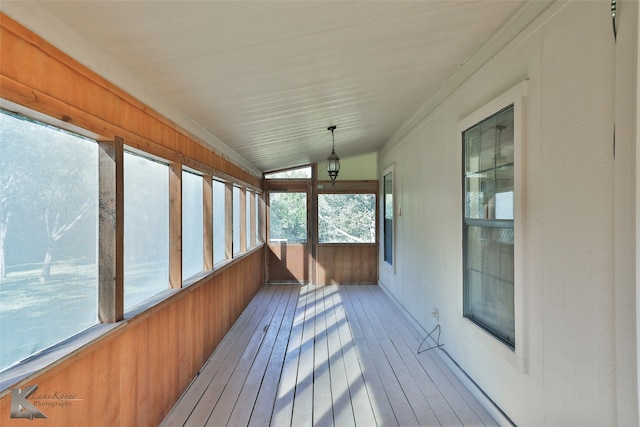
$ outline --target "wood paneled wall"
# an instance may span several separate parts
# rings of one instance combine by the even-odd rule
[[[378,276],[378,244],[322,244],[317,247],[317,285],[338,284],[377,284]]]
[[[263,246],[206,279],[187,288],[134,318],[126,321],[117,330],[97,340],[39,376],[31,379],[25,385],[38,384],[37,394],[45,393],[74,394],[79,401],[72,402],[71,406],[37,406],[47,415],[46,426],[157,426],[166,415],[263,283],[264,251]],[[25,419],[10,419],[11,394],[7,394],[0,401],[1,426],[25,425]]]
[[[269,243],[267,247],[267,276],[270,283],[309,283],[309,265],[310,261],[308,245],[304,244],[279,244]]]
[[[74,401],[72,407],[48,406],[41,408],[48,417],[46,425],[135,426],[155,426],[160,422],[263,283],[265,249],[260,248],[253,251],[137,316],[121,323],[111,332],[99,338],[22,384],[26,386],[38,384],[38,393],[70,393],[82,400]],[[190,166],[206,174],[218,176],[229,182],[260,189],[263,181],[247,171],[224,158],[189,133],[118,88],[0,12],[0,97],[4,99],[87,131],[101,141],[121,140],[126,145],[165,159],[173,164]],[[0,425],[24,425],[24,420],[10,418],[11,392],[0,398]]]
[[[114,140],[116,136],[123,138],[125,144],[171,161],[191,166],[206,172],[222,174],[261,189],[261,180],[213,151],[188,132],[123,91],[5,15],[0,12],[0,97],[96,134],[100,140]]]

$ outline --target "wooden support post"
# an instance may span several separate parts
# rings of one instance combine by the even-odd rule
[[[212,175],[204,174],[202,178],[203,180],[203,237],[204,259],[203,257],[204,270],[213,270],[213,190]]]
[[[124,251],[124,182],[123,167],[124,151],[122,138],[117,137],[114,141],[99,142],[99,217],[98,250],[99,254],[98,281],[98,311],[99,321],[103,323],[113,323],[123,319],[124,281],[123,255]]]
[[[182,165],[179,163],[171,163],[169,166],[169,280],[171,288],[182,288]]]
[[[317,284],[317,263],[319,238],[318,225],[318,212],[317,173],[317,164],[312,166],[312,178],[310,184],[310,189],[308,193],[309,201],[308,205],[309,209],[307,218],[308,226],[308,243],[309,253],[308,258],[309,264],[309,270],[308,272],[311,284]]]
[[[225,253],[227,259],[233,259],[233,185],[228,182],[225,185]]]
[[[266,229],[266,223],[267,219],[266,210],[267,210],[266,203],[266,194],[264,191],[260,196],[258,202],[258,210],[259,208],[258,217],[258,230],[261,242],[267,242]]]
[[[240,188],[239,195],[239,208],[240,216],[239,214],[240,224],[240,252],[243,253],[247,251],[247,226],[246,215],[247,217],[246,208],[246,200],[247,188]]]

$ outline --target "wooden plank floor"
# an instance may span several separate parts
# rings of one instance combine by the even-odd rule
[[[374,285],[324,286],[268,285],[261,289],[164,421],[162,426],[366,426],[493,426],[498,425],[432,351],[416,354],[422,338],[420,334],[397,309],[380,288]]]

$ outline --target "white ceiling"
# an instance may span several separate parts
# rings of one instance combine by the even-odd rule
[[[459,68],[521,5],[522,1],[443,1],[428,0],[411,2],[393,1],[50,1],[32,3],[64,25],[69,30],[124,70],[147,91],[153,93],[241,156],[261,172],[325,160],[331,149],[331,135],[326,127],[335,124],[336,152],[342,157],[377,151]]]

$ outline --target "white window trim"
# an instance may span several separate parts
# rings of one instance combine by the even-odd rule
[[[463,150],[460,142],[464,131],[512,104],[514,108],[514,305],[516,342],[514,350],[509,347],[496,338],[489,332],[468,319],[464,318],[463,283],[458,287],[459,296],[458,300],[459,314],[465,319],[462,323],[466,333],[472,334],[487,348],[522,372],[527,374],[528,346],[528,338],[526,332],[526,299],[527,289],[524,277],[524,222],[525,218],[523,189],[524,169],[525,163],[524,159],[526,99],[528,92],[528,80],[524,80],[486,104],[460,121],[458,125],[458,137],[459,150]],[[464,258],[462,244],[460,250],[461,261]],[[461,172],[462,177],[462,164],[459,164]]]

